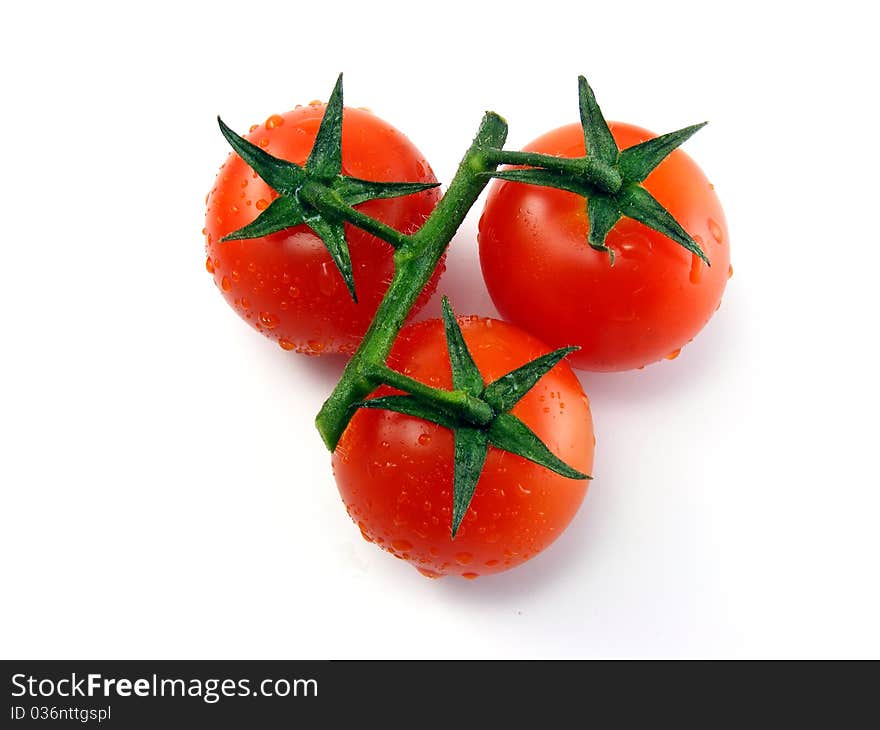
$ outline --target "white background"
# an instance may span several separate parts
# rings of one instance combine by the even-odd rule
[[[298,3],[68,3],[12,4],[0,24],[0,66],[3,70],[0,289],[4,349],[1,384],[0,656],[7,658],[756,657],[880,656],[877,334],[878,304],[876,38],[861,3],[542,3]],[[729,219],[735,272],[720,312],[679,359],[627,374],[582,375],[598,427],[596,478],[575,523],[549,551],[515,571],[488,579],[430,581],[362,540],[344,512],[312,418],[340,372],[341,363],[288,354],[244,325],[220,297],[203,266],[203,200],[228,150],[213,120],[218,112],[237,130],[314,98],[326,98],[340,69],[346,72],[346,103],[369,107],[409,135],[447,182],[487,107],[507,116],[512,149],[576,117],[576,75],[587,74],[607,115],[665,132],[707,118],[712,123],[686,146],[716,185]],[[453,242],[442,290],[462,313],[494,314],[480,277],[475,240],[478,205]]]

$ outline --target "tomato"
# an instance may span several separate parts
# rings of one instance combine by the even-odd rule
[[[221,168],[207,201],[206,227],[207,267],[224,297],[239,315],[286,350],[315,354],[331,352],[352,353],[360,342],[394,273],[393,250],[388,244],[346,223],[346,234],[351,255],[358,303],[353,302],[342,278],[320,238],[304,225],[257,239],[218,242],[224,236],[253,221],[277,195],[241,158],[232,153]],[[437,182],[424,157],[403,134],[368,111],[346,107],[343,118],[342,174],[382,182]],[[277,157],[301,164],[307,160],[326,106],[314,103],[273,117],[254,127],[246,138]],[[422,225],[440,197],[437,188],[404,197],[372,200],[357,206],[361,211],[403,232],[410,233]],[[435,288],[443,267],[442,262],[415,309],[426,302]]]
[[[518,456],[491,446],[471,503],[455,539],[451,539],[453,467],[453,436],[450,430],[421,419],[384,410],[360,409],[351,421],[332,457],[337,486],[349,513],[366,539],[412,564],[428,577],[455,574],[470,578],[506,570],[540,553],[564,530],[585,497],[587,481],[568,479]],[[595,442],[589,403],[570,367],[563,361],[550,371],[515,406],[511,412],[523,420],[557,456],[577,470],[590,473]],[[467,346],[487,383],[549,351],[543,343],[514,326],[498,320],[471,317],[459,319]],[[390,366],[433,387],[451,389],[452,383],[443,323],[432,319],[403,329],[388,360]],[[386,395],[396,391],[382,386],[372,396]]]
[[[729,240],[724,214],[712,186],[691,158],[678,148],[649,175],[643,185],[695,239],[711,261],[711,267],[660,233],[630,219],[620,219],[605,241],[616,257],[612,267],[607,253],[592,250],[587,244],[588,222],[584,198],[556,189],[499,181],[490,190],[479,228],[480,261],[489,293],[502,316],[554,346],[579,345],[581,349],[569,357],[575,367],[598,371],[626,370],[674,356],[703,328],[719,305],[729,274]],[[566,157],[584,156],[585,149],[581,125],[573,124],[549,132],[531,143],[525,150]],[[655,136],[634,125],[613,122],[608,125],[621,150]]]

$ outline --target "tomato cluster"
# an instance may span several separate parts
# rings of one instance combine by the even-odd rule
[[[340,78],[335,107],[315,102],[269,118],[235,143],[207,199],[206,228],[207,268],[225,299],[248,323],[288,351],[351,354],[385,326],[399,334],[378,371],[359,364],[351,390],[370,395],[348,401],[340,438],[326,437],[339,490],[350,516],[367,540],[410,562],[425,576],[459,575],[468,578],[507,570],[542,551],[566,528],[585,496],[595,442],[589,402],[570,366],[595,371],[624,370],[675,357],[718,309],[730,270],[729,239],[724,214],[713,188],[696,164],[678,147],[699,125],[660,138],[631,124],[605,122],[583,77],[580,88],[582,124],[556,128],[506,159],[500,146],[486,175],[496,177],[479,224],[480,261],[488,290],[504,320],[451,316],[405,326],[406,312],[416,312],[434,292],[444,264],[439,249],[409,300],[389,321],[373,321],[391,283],[406,275],[394,267],[416,255],[397,257],[393,246],[420,229],[441,200],[430,165],[404,135],[368,111],[342,107]],[[253,228],[281,195],[294,224],[249,238],[230,236]],[[344,280],[329,226],[343,222],[352,269]],[[267,177],[289,182],[273,188],[255,160],[288,167]],[[301,190],[310,173],[320,183],[307,194]],[[571,177],[573,171],[592,170],[585,183]],[[567,345],[578,346],[567,362],[563,358]],[[333,107],[339,127],[327,120]],[[587,209],[590,195],[602,204]]]

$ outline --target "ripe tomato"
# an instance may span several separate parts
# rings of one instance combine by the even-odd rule
[[[578,345],[582,348],[570,356],[573,366],[595,371],[615,371],[640,367],[666,357],[670,359],[703,328],[719,305],[729,274],[729,242],[724,214],[714,190],[696,164],[678,148],[649,175],[643,185],[695,239],[710,259],[711,267],[660,233],[630,219],[620,219],[605,241],[617,256],[612,267],[607,254],[593,250],[587,244],[588,222],[584,198],[562,190],[498,181],[490,192],[479,228],[479,244],[482,269],[492,299],[502,316],[554,346]],[[525,150],[567,157],[584,156],[585,150],[581,125],[573,124],[549,132],[531,143]],[[634,125],[611,122],[609,126],[621,150],[656,136]]]
[[[392,248],[386,243],[346,223],[346,229],[359,303],[352,302],[341,276],[320,238],[304,225],[261,238],[219,243],[219,239],[251,222],[277,195],[238,155],[229,154],[207,199],[206,226],[207,267],[226,300],[245,320],[286,349],[312,354],[328,352],[351,353],[356,349],[392,277],[394,269]],[[403,134],[368,111],[346,107],[343,120],[342,174],[382,182],[437,182],[424,157]],[[276,157],[303,164],[309,155],[326,106],[314,102],[281,115],[270,116],[263,124],[253,127],[246,138]],[[418,229],[440,198],[437,188],[400,198],[370,200],[357,208],[400,231],[408,233]],[[443,267],[442,262],[416,307],[421,306],[431,296]]]
[[[586,494],[587,481],[565,478],[522,458],[491,446],[471,504],[454,541],[451,537],[453,466],[453,432],[427,421],[384,410],[360,409],[354,416],[333,455],[334,472],[343,501],[365,538],[412,564],[429,578],[453,573],[469,578],[502,571],[521,563],[545,549],[570,522]],[[571,369],[564,361],[548,373],[511,411],[525,422],[557,456],[576,469],[590,473],[595,442],[589,403]],[[472,317],[459,319],[467,346],[487,383],[549,351],[545,345],[518,328],[498,320]],[[433,387],[452,388],[451,374],[442,321],[432,319],[403,329],[388,360],[392,367]],[[373,395],[389,395],[392,390],[382,386]]]

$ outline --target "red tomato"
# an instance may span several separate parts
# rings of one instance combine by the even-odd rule
[[[582,348],[568,357],[575,367],[599,371],[615,371],[640,367],[665,357],[671,359],[702,329],[719,305],[729,274],[729,243],[724,213],[711,185],[692,159],[679,149],[666,158],[646,179],[644,186],[698,242],[711,261],[711,267],[666,237],[630,219],[620,220],[605,241],[617,256],[612,267],[607,253],[592,250],[587,243],[588,221],[584,199],[567,191],[509,182],[496,182],[489,195],[478,232],[482,270],[492,299],[502,316],[554,346],[578,345]],[[551,131],[530,144],[526,150],[566,157],[584,156],[585,150],[581,125],[573,124]],[[609,126],[621,150],[656,136],[633,125],[611,122]]]
[[[469,578],[510,569],[545,549],[566,528],[585,496],[588,481],[567,479],[516,455],[491,447],[471,504],[454,541],[450,538],[453,476],[453,432],[423,420],[383,410],[361,409],[355,414],[332,457],[337,484],[348,511],[366,539],[410,562],[429,578],[453,573]],[[563,361],[547,374],[511,411],[525,422],[555,454],[579,471],[591,473],[595,440],[588,400],[570,367]],[[459,319],[468,348],[487,383],[549,351],[545,345],[518,328],[498,320],[471,317]],[[432,319],[403,329],[388,360],[392,367],[434,387],[451,389],[451,374],[442,321]],[[386,395],[396,391],[383,386],[372,395]]]
[[[208,198],[205,230],[208,256],[206,266],[229,304],[249,323],[284,348],[311,354],[330,352],[352,353],[360,342],[394,273],[393,250],[387,243],[346,224],[346,228],[359,304],[353,303],[342,278],[320,238],[304,225],[261,238],[220,243],[219,239],[253,221],[277,194],[236,155],[232,153],[223,165]],[[403,134],[366,110],[345,108],[343,125],[342,174],[383,182],[436,182],[436,178],[423,156]],[[315,102],[286,113],[269,117],[264,124],[253,127],[247,139],[277,157],[303,164],[310,153],[325,107]],[[439,199],[438,189],[398,198],[368,201],[357,208],[404,233],[418,230]],[[417,304],[416,309],[428,300],[443,269],[442,263]]]

